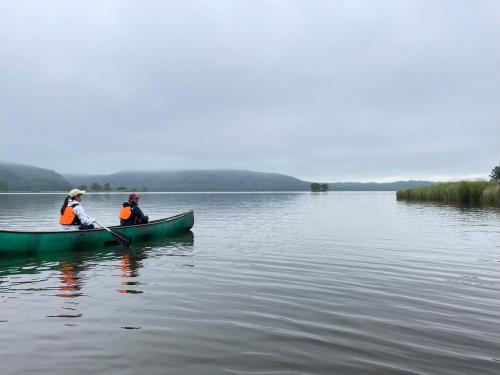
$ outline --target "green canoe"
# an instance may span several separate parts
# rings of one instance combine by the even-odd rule
[[[33,252],[39,252],[65,250],[113,245],[117,244],[110,232],[103,229],[91,229],[93,230],[69,231],[43,231],[39,232],[13,231],[4,231],[0,230],[0,255]],[[194,215],[192,210],[178,215],[162,219],[152,221],[146,224],[125,227],[117,226],[109,228],[118,234],[124,234],[132,239],[132,244],[140,239],[166,237],[165,238],[190,230],[194,223]]]

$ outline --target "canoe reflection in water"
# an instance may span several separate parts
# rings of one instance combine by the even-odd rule
[[[192,251],[194,242],[194,234],[190,231],[166,240],[153,240],[141,243],[141,246],[126,249],[118,246],[112,249],[108,247],[100,250],[73,251],[41,254],[22,258],[17,257],[0,257],[0,295],[15,292],[39,293],[46,296],[55,296],[64,300],[61,314],[45,316],[53,318],[78,318],[84,316],[79,309],[79,297],[85,297],[85,281],[91,277],[95,281],[96,274],[106,278],[118,276],[120,280],[119,284],[115,284],[114,293],[127,294],[140,294],[144,292],[136,289],[141,284],[138,280],[139,276],[139,271],[143,266],[143,260],[175,255],[180,256],[185,256]],[[102,268],[104,272],[94,272],[98,268]],[[57,280],[58,286],[54,287],[54,280]],[[55,289],[58,291],[54,294],[49,293]],[[39,277],[42,273],[46,277]],[[22,282],[17,281],[22,277]],[[26,288],[27,284],[32,287]],[[105,293],[105,290],[99,291]]]
[[[56,294],[57,297],[66,298],[76,298],[83,294],[79,292],[81,289],[81,278],[78,273],[83,269],[82,264],[78,264],[65,261],[61,261],[59,264],[59,269],[60,273],[59,278],[61,285],[59,288],[61,292]],[[74,301],[65,301],[64,306],[60,307],[66,312],[56,315],[52,315],[46,316],[52,318],[79,318],[83,315],[77,311],[78,302]]]
[[[57,294],[58,297],[69,298],[74,298],[79,296],[82,294],[77,292],[81,289],[79,282],[80,278],[78,274],[80,270],[79,265],[67,262],[68,261],[60,261],[59,264],[60,274],[59,278],[61,282],[62,286],[60,288],[61,291],[67,293],[61,293]]]

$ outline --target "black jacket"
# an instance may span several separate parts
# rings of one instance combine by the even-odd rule
[[[126,220],[120,220],[120,225],[123,226],[127,226],[140,224],[144,224],[148,222],[148,216],[146,216],[135,202],[131,201],[127,202],[123,202],[123,207],[131,207],[131,216]]]

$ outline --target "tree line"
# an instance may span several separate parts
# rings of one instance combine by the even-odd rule
[[[82,184],[77,187],[78,189],[91,192],[103,192],[120,191],[125,192],[129,191],[144,192],[148,191],[147,187],[140,188],[132,187],[134,188],[129,188],[125,186],[120,186],[115,189],[112,188],[111,184],[107,182],[102,185],[96,182],[94,182],[89,186],[85,184]]]

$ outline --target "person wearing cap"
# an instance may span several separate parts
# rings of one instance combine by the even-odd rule
[[[86,214],[81,204],[82,197],[85,192],[78,189],[72,189],[68,194],[65,199],[60,211],[60,223],[63,227],[64,230],[70,231],[79,230],[94,229],[94,224],[95,220],[87,215]]]
[[[149,219],[142,211],[139,207],[139,202],[140,196],[136,193],[131,193],[128,198],[128,201],[123,203],[122,207],[119,214],[120,224],[122,226],[128,226],[148,223]]]

